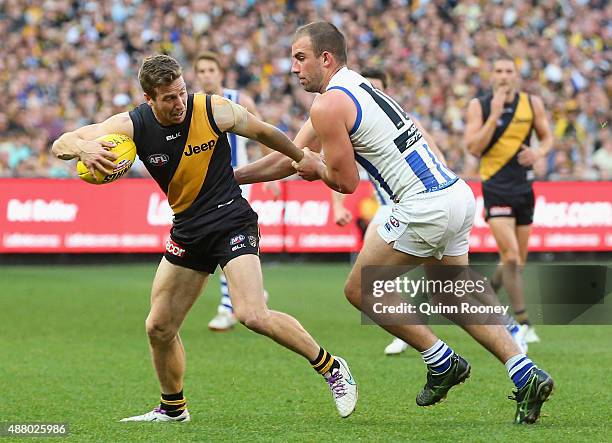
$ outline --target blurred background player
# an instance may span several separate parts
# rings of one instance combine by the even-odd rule
[[[243,92],[235,89],[228,89],[223,87],[223,68],[218,54],[211,51],[205,51],[198,56],[194,65],[197,80],[204,93],[220,95],[244,107],[251,113],[261,119],[261,117],[252,98]],[[235,326],[237,321],[229,295],[228,285],[225,275],[221,272],[220,277],[221,298],[217,309],[217,313],[207,326],[211,330],[221,332],[229,330]],[[236,168],[249,163],[247,148],[248,139],[233,133],[228,133],[228,139],[231,149],[232,168]],[[242,195],[248,202],[250,195],[251,185],[241,185]],[[271,182],[268,188],[277,198],[280,192],[276,182]],[[258,144],[262,157],[270,152],[266,147]],[[268,292],[264,290],[264,297],[268,300]]]
[[[535,162],[546,157],[553,144],[553,139],[542,100],[538,97],[519,90],[517,69],[513,59],[505,54],[494,59],[492,77],[492,93],[471,100],[468,106],[465,130],[465,139],[469,152],[480,158],[480,173],[485,209],[485,216],[498,247],[501,263],[492,282],[496,290],[503,286],[507,291],[517,320],[528,327],[524,338],[528,343],[540,340],[530,325],[525,303],[522,271],[528,255],[528,242],[532,226],[535,202],[532,188],[533,172],[532,168]],[[539,142],[539,150],[531,149],[530,142],[534,128]]]

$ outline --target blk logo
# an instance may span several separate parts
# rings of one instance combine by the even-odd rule
[[[171,141],[176,139],[180,137],[181,133],[179,132],[175,133],[177,134],[171,135],[166,136],[166,141]]]

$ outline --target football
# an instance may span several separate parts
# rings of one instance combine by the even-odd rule
[[[118,157],[115,161],[115,166],[111,174],[106,175],[96,169],[95,173],[98,181],[92,176],[86,166],[80,161],[77,162],[77,172],[79,177],[86,182],[93,184],[104,184],[112,182],[120,178],[127,173],[132,166],[136,156],[136,148],[135,144],[131,138],[122,134],[110,134],[98,138],[99,141],[106,141],[115,143],[115,147],[111,148],[110,151],[116,153]]]

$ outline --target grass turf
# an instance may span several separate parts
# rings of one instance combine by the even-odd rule
[[[4,267],[0,272],[0,422],[69,422],[71,441],[353,441],[431,441],[603,441],[609,438],[612,397],[606,387],[612,365],[610,347],[611,326],[539,326],[538,332],[543,342],[530,347],[530,357],[554,376],[557,390],[544,407],[541,422],[533,426],[512,425],[515,403],[505,398],[513,389],[503,366],[458,328],[450,326],[434,327],[438,335],[472,363],[472,375],[465,385],[452,389],[446,402],[431,408],[417,408],[414,398],[424,382],[425,369],[418,354],[410,350],[398,357],[384,357],[382,350],[391,338],[376,326],[361,326],[359,314],[344,300],[341,291],[349,265],[265,265],[264,274],[272,308],[294,314],[324,347],[346,358],[360,386],[360,399],[356,412],[346,420],[338,416],[324,381],[314,374],[303,359],[240,326],[230,333],[211,333],[205,328],[218,303],[218,283],[213,279],[183,325],[182,335],[188,357],[185,389],[193,422],[167,425],[117,422],[122,417],[143,413],[155,406],[159,395],[144,332],[150,286],[155,270],[155,265]]]

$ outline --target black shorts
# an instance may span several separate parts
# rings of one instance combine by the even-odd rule
[[[195,270],[213,274],[219,264],[222,268],[231,260],[239,256],[249,254],[259,255],[259,244],[260,236],[257,222],[248,222],[240,227],[212,232],[200,238],[195,239],[187,245],[178,241],[171,235],[167,242],[164,256],[170,263]]]
[[[533,191],[519,194],[501,194],[496,192],[486,191],[483,190],[483,195],[485,210],[485,220],[495,217],[511,217],[516,219],[516,225],[528,225],[532,224],[533,220],[535,201]]]

